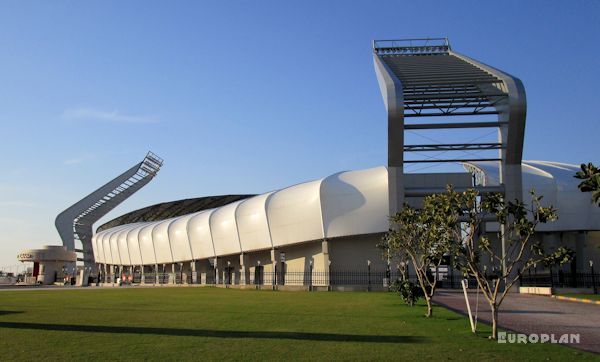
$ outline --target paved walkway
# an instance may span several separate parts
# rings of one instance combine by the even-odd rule
[[[91,289],[89,288],[83,288],[76,286],[70,286],[44,285],[0,285],[0,291],[21,291],[44,290],[55,290],[76,289]]]
[[[564,333],[580,333],[580,344],[570,344],[571,347],[593,352],[600,353],[600,306],[575,302],[559,300],[544,296],[537,296],[512,293],[506,297],[501,306],[499,313],[499,324],[501,328],[527,334],[555,334],[557,339]],[[448,290],[441,290],[436,293],[434,302],[464,314],[467,314],[465,299],[462,291]],[[491,315],[487,301],[480,293],[479,300],[479,309],[478,318],[479,322],[491,322]],[[469,296],[472,312],[475,313],[476,296],[474,292],[469,292]]]

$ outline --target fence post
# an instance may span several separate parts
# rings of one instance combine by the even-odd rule
[[[332,284],[334,279],[331,278],[333,277],[331,265],[331,260],[328,260],[327,267],[327,279],[326,277],[327,283],[328,291],[331,291],[332,289]]]
[[[313,289],[312,287],[313,283],[313,279],[312,281],[313,275],[313,259],[311,258],[309,262],[309,271],[310,275],[309,276],[309,291],[312,291]]]
[[[274,271],[272,279],[273,286],[273,290],[277,289],[276,288],[277,282],[277,264],[275,261],[274,266]]]
[[[387,285],[387,291],[390,292],[391,278],[390,262],[388,259],[386,269],[386,276],[385,276],[387,281],[383,283],[385,288]]]
[[[589,262],[591,270],[592,278],[592,282],[593,290],[594,294],[598,294],[598,292],[596,282],[595,274],[594,273],[593,262],[591,259]]]
[[[518,268],[517,270],[518,280],[518,284],[520,288],[522,286],[522,282],[521,277],[522,277],[520,268]]]
[[[550,280],[551,288],[554,288],[554,284],[553,271],[551,267],[550,268]]]
[[[453,269],[451,266],[448,266],[449,270],[450,278],[450,289],[453,289],[454,288],[454,284]]]
[[[368,272],[368,287],[367,291],[371,292],[371,264],[370,260],[367,260]]]
[[[564,285],[564,273],[561,268],[560,270],[559,268],[558,273],[558,282],[561,287]]]

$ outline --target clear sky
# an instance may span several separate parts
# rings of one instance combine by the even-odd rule
[[[21,249],[61,243],[53,222],[58,213],[143,158],[149,149],[163,157],[166,163],[156,179],[108,215],[104,221],[129,211],[158,202],[217,194],[259,193],[343,171],[386,164],[386,115],[373,68],[370,42],[374,39],[448,36],[454,49],[519,77],[527,90],[528,112],[524,158],[577,163],[592,161],[600,164],[597,88],[600,83],[600,1],[392,1],[176,1],[102,1],[90,2],[2,1],[0,5],[0,267],[17,264],[16,255]]]

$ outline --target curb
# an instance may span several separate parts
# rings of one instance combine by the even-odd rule
[[[552,295],[552,299],[553,298],[560,300],[564,300],[568,301],[577,302],[583,303],[600,305],[600,301],[596,301],[594,300],[577,298],[561,296],[556,295]]]

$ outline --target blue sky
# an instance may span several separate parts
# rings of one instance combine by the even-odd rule
[[[166,165],[155,180],[115,210],[107,218],[151,204],[176,199],[228,193],[258,193],[317,178],[342,170],[366,168],[386,164],[386,116],[372,64],[371,41],[377,39],[448,36],[454,49],[519,77],[526,84],[528,112],[524,158],[577,163],[592,161],[600,164],[598,144],[597,86],[600,82],[600,1],[417,2],[413,1],[240,1],[16,2],[0,2],[0,266],[17,264],[16,255],[22,248],[61,243],[54,227],[54,217],[66,207],[142,159],[149,149],[163,157]]]

